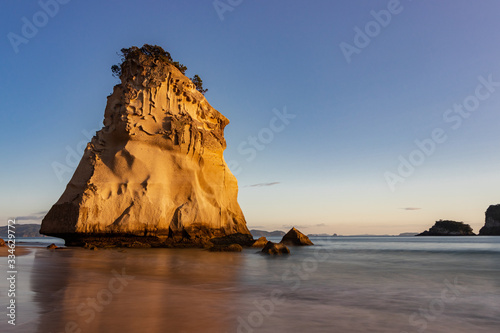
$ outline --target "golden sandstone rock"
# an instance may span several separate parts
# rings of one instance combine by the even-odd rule
[[[175,246],[179,244],[200,246],[212,238],[238,234],[251,243],[253,239],[248,230],[244,216],[237,201],[238,188],[236,179],[224,161],[223,152],[226,147],[224,128],[229,123],[228,119],[212,107],[189,79],[171,63],[155,56],[138,51],[126,56],[121,66],[121,84],[116,85],[112,94],[108,97],[103,128],[93,137],[65,191],[43,219],[41,229],[42,234],[64,238],[67,245],[82,245],[86,243],[125,245],[128,241],[156,246]]]

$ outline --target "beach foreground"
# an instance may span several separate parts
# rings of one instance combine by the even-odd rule
[[[500,239],[493,237],[448,237],[444,238],[380,237],[313,238],[316,246],[292,248],[292,255],[272,258],[256,254],[256,249],[245,249],[240,253],[213,253],[198,249],[118,249],[91,251],[79,248],[48,250],[42,247],[31,248],[29,254],[18,257],[17,310],[16,326],[8,325],[4,314],[0,326],[0,332],[96,332],[323,332],[497,332],[500,325]],[[3,292],[7,288],[5,263],[3,259],[0,287]],[[6,298],[2,297],[1,306],[7,308]]]

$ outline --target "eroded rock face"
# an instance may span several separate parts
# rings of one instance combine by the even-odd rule
[[[122,66],[121,84],[117,85],[109,97],[105,111],[104,126],[88,144],[80,163],[61,197],[42,220],[41,234],[64,238],[69,245],[80,245],[96,237],[111,242],[117,237],[141,237],[141,241],[159,246],[165,241],[171,246],[177,244],[200,244],[211,238],[239,234],[248,239],[253,240],[246,226],[246,222],[237,200],[238,189],[236,180],[224,161],[223,154],[226,144],[224,137],[224,127],[229,123],[228,119],[212,107],[189,79],[172,65],[141,53],[125,60]]]
[[[460,222],[445,220],[440,220],[435,223],[435,225],[428,230],[421,233],[416,236],[475,236],[470,225]]]
[[[310,245],[314,245],[311,240],[297,229],[294,227],[286,234],[285,235],[280,242],[286,245],[291,246],[299,246]]]
[[[485,225],[480,229],[479,235],[489,235],[500,236],[500,204],[494,205],[489,206],[485,214]]]

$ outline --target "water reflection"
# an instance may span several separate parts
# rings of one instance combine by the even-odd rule
[[[272,258],[255,255],[256,249],[246,249],[241,253],[212,253],[199,250],[148,249],[91,251],[80,249],[70,249],[58,251],[37,250],[34,260],[22,269],[31,275],[30,287],[36,310],[36,318],[20,331],[42,333],[83,332],[238,332],[242,333],[283,332],[425,332],[442,333],[497,332],[500,325],[500,238],[475,237],[463,241],[462,245],[454,238],[411,241],[400,239],[352,239],[312,240],[318,245],[311,247],[293,248],[289,257]],[[324,260],[314,262],[316,249],[329,254]],[[272,300],[277,290],[280,296],[279,303]],[[26,285],[20,285],[19,290],[27,290]]]
[[[236,302],[235,286],[238,282],[242,256],[237,253],[209,253],[199,250],[176,250],[162,249],[148,250],[138,249],[122,251],[114,250],[89,251],[78,249],[51,252],[39,250],[36,255],[31,276],[31,289],[34,293],[34,300],[39,308],[38,333],[83,332],[129,332],[136,331],[159,332],[193,332],[202,331],[223,332],[236,330],[235,319],[237,315],[233,310],[238,307],[230,305]]]

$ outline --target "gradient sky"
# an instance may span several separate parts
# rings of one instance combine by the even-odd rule
[[[218,1],[219,13],[211,1],[152,0],[62,1],[58,9],[48,7],[51,15],[41,14],[42,5],[36,0],[4,1],[0,4],[2,100],[3,129],[0,133],[1,156],[0,225],[6,225],[8,218],[17,217],[19,223],[38,221],[62,194],[87,141],[86,132],[94,133],[101,127],[107,96],[118,81],[111,76],[110,66],[120,61],[117,52],[122,48],[146,43],[162,45],[175,59],[188,66],[188,75],[200,74],[207,89],[208,102],[231,120],[224,134],[229,145],[224,155],[240,183],[239,201],[250,227],[271,230],[298,226],[304,233],[373,234],[394,234],[428,229],[438,218],[469,222],[476,233],[483,224],[486,207],[500,203],[500,130],[500,83],[499,1],[490,0],[479,1],[334,1],[328,0]],[[403,170],[392,190],[386,179],[387,172],[397,175],[401,159],[417,161],[413,171]],[[284,123],[273,121],[276,113],[295,115]],[[71,170],[59,175],[52,169],[55,162]],[[427,154],[421,153],[415,141],[427,142]],[[36,32],[22,26],[35,21],[40,26]],[[470,112],[463,108],[461,116],[453,106],[467,103]],[[347,58],[341,48],[349,43],[352,52]],[[259,150],[253,148],[250,137],[257,137]],[[437,143],[428,144],[437,129]],[[367,29],[370,35],[362,36],[358,31]],[[279,131],[271,131],[271,124],[279,125]],[[485,87],[481,80],[495,82]]]

